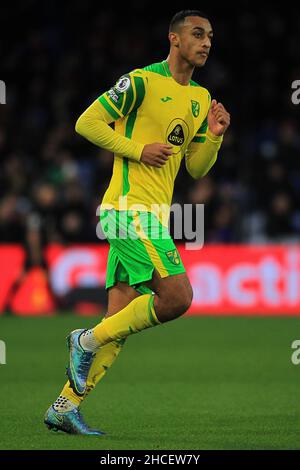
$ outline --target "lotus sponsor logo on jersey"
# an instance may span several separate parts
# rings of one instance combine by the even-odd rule
[[[187,142],[189,134],[189,129],[187,123],[181,119],[177,118],[172,121],[168,127],[166,137],[167,142],[173,145],[173,154],[179,153],[183,148]]]
[[[124,76],[120,78],[116,84],[115,89],[116,91],[120,93],[124,93],[130,87],[131,83],[130,79],[128,76]]]
[[[184,134],[182,126],[179,124],[177,124],[168,137],[168,141],[172,144],[177,146],[181,146],[184,142]]]
[[[192,100],[191,99],[192,112],[194,117],[198,117],[199,115],[200,110],[200,106],[199,102]]]

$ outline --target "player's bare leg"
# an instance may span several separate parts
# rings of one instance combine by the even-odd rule
[[[183,314],[190,306],[192,299],[192,288],[186,273],[161,278],[156,270],[154,272],[152,280],[145,284],[156,294],[154,297],[154,308],[161,323],[172,320]],[[107,370],[113,363],[121,351],[126,338],[122,340],[113,341],[104,346],[97,352],[90,371],[87,382],[87,390],[85,396],[89,393],[104,376]],[[115,315],[128,305],[130,302],[141,295],[134,288],[123,282],[119,282],[108,290],[108,308],[105,318]]]
[[[151,281],[144,283],[156,294],[154,297],[154,308],[161,323],[175,319],[187,310],[191,303],[192,297],[192,288],[186,273],[164,278],[160,277],[157,271],[154,271],[153,277]],[[97,384],[104,376],[107,370],[114,362],[123,348],[126,338],[122,340],[117,340],[109,343],[100,348],[95,357],[88,376],[87,385],[87,389],[84,399],[90,391],[94,389]],[[108,308],[105,318],[108,318],[118,313],[124,308],[133,300],[142,295],[126,283],[119,282],[114,286],[108,289]]]
[[[152,280],[145,283],[154,293],[154,309],[160,324],[174,319],[182,315],[190,306],[192,299],[192,288],[186,273],[161,278],[158,272],[154,270],[153,276]],[[107,370],[113,363],[122,349],[123,345],[126,340],[126,336],[121,339],[117,339],[108,343],[100,348],[96,353],[88,375],[86,386],[86,391],[82,399],[89,393],[104,376]],[[141,295],[134,288],[123,282],[119,282],[108,290],[108,310],[105,319],[109,318],[119,313],[135,299]]]
[[[146,294],[136,297],[125,307],[119,311],[107,317],[104,321],[99,323],[95,328],[86,331],[80,330],[76,330],[70,334],[71,341],[70,350],[70,365],[68,372],[70,383],[74,392],[78,395],[84,396],[87,390],[87,380],[95,355],[100,348],[109,343],[122,340],[126,338],[130,335],[160,324],[174,319],[184,314],[191,304],[192,300],[192,289],[189,281],[187,275],[183,273],[162,278],[155,269],[152,280],[147,283],[156,294]]]
[[[154,308],[159,321],[162,323],[172,320],[182,315],[187,311],[191,304],[193,296],[193,290],[187,275],[184,273],[162,278],[155,269],[152,280],[146,283],[155,293],[154,300]]]
[[[141,295],[140,293],[135,290],[135,289],[124,282],[117,282],[114,286],[108,289],[108,308],[105,317],[106,318],[113,315],[117,313],[129,304],[132,300]]]

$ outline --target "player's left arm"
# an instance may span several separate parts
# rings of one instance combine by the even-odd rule
[[[224,134],[229,126],[230,124],[230,115],[225,108],[222,103],[217,103],[217,100],[212,100],[211,105],[206,118],[186,151],[185,160],[187,170],[193,178],[198,179],[206,175],[216,161],[218,153],[222,143]]]

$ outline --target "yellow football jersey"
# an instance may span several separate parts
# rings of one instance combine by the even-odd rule
[[[175,178],[178,172],[181,162],[191,142],[200,144],[205,142],[207,127],[207,116],[211,99],[208,91],[191,80],[188,86],[181,85],[173,79],[166,60],[146,67],[142,69],[137,69],[121,77],[114,87],[100,96],[99,101],[110,118],[110,122],[115,121],[115,131],[120,134],[142,144],[148,144],[156,142],[170,144],[173,152],[166,164],[161,168],[147,165],[139,161],[114,154],[113,174],[108,188],[102,200],[102,204],[108,204],[120,210],[120,198],[127,203],[126,209],[130,210],[133,205],[140,204],[148,210],[152,212],[155,205],[171,206]]]

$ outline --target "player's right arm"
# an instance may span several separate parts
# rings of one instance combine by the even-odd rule
[[[139,107],[144,99],[146,83],[141,74],[133,72],[120,78],[115,86],[95,100],[77,120],[75,128],[76,132],[81,135],[94,144],[118,155],[148,164],[153,166],[160,167],[165,164],[172,152],[169,145],[159,143],[147,144],[146,145],[135,141],[120,134],[110,127],[111,123],[126,116]]]

